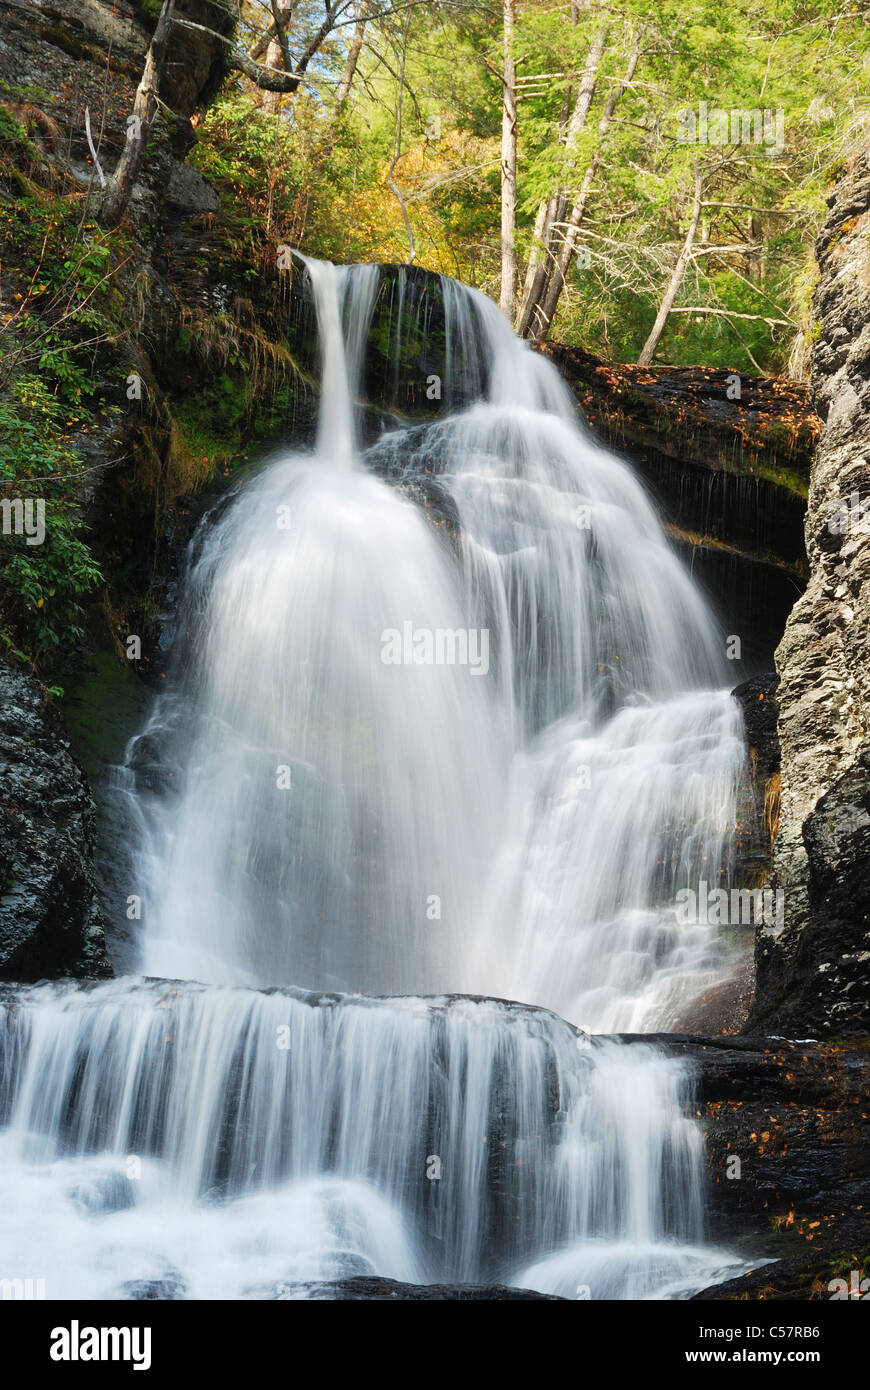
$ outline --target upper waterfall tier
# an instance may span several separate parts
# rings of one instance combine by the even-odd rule
[[[393,426],[363,453],[356,444],[356,398],[371,351],[405,366],[434,324],[434,306],[404,297],[404,277],[393,280],[386,309],[378,267],[338,268],[305,262],[319,328],[322,393],[317,450],[276,457],[203,523],[193,545],[173,679],[143,734],[174,770],[169,796],[128,790],[136,837],[133,880],[144,912],[142,966],[150,974],[221,982],[387,992],[495,991],[554,1008],[594,1030],[673,1026],[686,1002],[729,970],[728,953],[715,928],[679,922],[673,906],[678,889],[727,880],[736,788],[743,758],[739,712],[720,689],[728,679],[722,637],[696,588],[664,538],[649,500],[628,467],[590,440],[552,364],[520,343],[490,300],[447,279],[438,282],[445,376],[434,381],[456,410],[424,430]],[[437,483],[452,525],[410,498],[422,478]]]

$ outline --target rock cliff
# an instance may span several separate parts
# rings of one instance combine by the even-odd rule
[[[817,246],[820,277],[813,304],[817,333],[812,360],[811,399],[824,425],[812,468],[806,528],[810,581],[790,616],[776,655],[782,766],[781,810],[774,859],[775,882],[785,895],[785,926],[763,928],[757,944],[758,987],[753,1025],[794,1036],[867,1034],[870,1029],[870,747],[867,730],[870,712],[870,545],[867,507],[870,503],[870,149],[864,148],[837,183],[830,199],[830,212]]]
[[[62,975],[88,977],[112,974],[105,953],[103,926],[92,863],[94,843],[94,806],[85,778],[56,722],[46,715],[41,688],[32,677],[0,660],[0,980],[30,981]]]

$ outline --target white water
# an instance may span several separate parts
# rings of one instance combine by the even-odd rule
[[[176,676],[143,735],[173,772],[171,795],[128,793],[136,834],[131,891],[142,898],[142,973],[202,983],[163,985],[128,979],[94,989],[23,990],[6,1002],[0,1066],[6,1109],[0,1171],[20,1194],[15,1215],[0,1192],[1,1276],[53,1278],[53,1296],[119,1297],[130,1280],[172,1278],[193,1297],[299,1296],[317,1281],[365,1271],[413,1281],[507,1280],[574,1297],[678,1296],[733,1271],[733,1261],[703,1245],[701,1136],[686,1118],[687,1076],[650,1047],[579,1046],[569,1026],[550,1014],[486,1001],[370,1000],[255,992],[275,986],[388,994],[494,994],[552,1008],[589,1030],[648,1030],[675,1025],[691,999],[730,969],[714,928],[680,926],[672,906],[675,890],[726,871],[742,748],[715,627],[629,469],[584,436],[552,365],[520,345],[489,301],[444,281],[448,345],[477,375],[445,382],[446,399],[484,398],[429,430],[420,450],[436,464],[459,518],[459,556],[425,513],[370,470],[412,477],[416,462],[401,430],[360,456],[353,404],[379,279],[374,267],[345,271],[309,264],[321,335],[323,396],[316,453],[279,456],[219,509],[194,543]],[[489,666],[383,663],[383,633],[404,628],[487,631]]]
[[[587,1284],[594,1299],[651,1292],[650,1260],[697,1287],[734,1264],[722,1252],[700,1249],[703,1229],[700,1189],[702,1136],[682,1112],[687,1100],[683,1069],[648,1048],[585,1043],[552,1014],[491,1002],[329,998],[124,980],[90,991],[52,986],[23,990],[0,1010],[0,1074],[6,1077],[7,1127],[0,1143],[0,1207],[5,1268],[49,1280],[49,1298],[121,1298],[129,1281],[175,1279],[191,1298],[229,1298],[303,1294],[313,1281],[370,1273],[417,1282],[504,1280],[540,1287]],[[429,1177],[437,1155],[440,1178]]]

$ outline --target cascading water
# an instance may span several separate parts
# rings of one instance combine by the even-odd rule
[[[734,1260],[703,1245],[701,1136],[687,1118],[688,1076],[652,1047],[586,1040],[558,1017],[597,1031],[662,1029],[730,964],[713,928],[681,924],[673,907],[675,890],[726,870],[743,749],[710,618],[629,470],[582,434],[554,368],[517,342],[493,304],[445,280],[446,401],[462,409],[421,432],[396,428],[361,454],[353,408],[381,277],[374,266],[345,270],[307,261],[322,345],[322,397],[316,453],[277,457],[207,518],[193,546],[176,674],[138,741],[174,770],[161,793],[125,788],[135,835],[131,888],[144,904],[140,970],[172,983],[132,978],[89,989],[45,985],[0,997],[0,1181],[17,1184],[17,1216],[0,1200],[2,1262],[34,1278],[54,1270],[52,1296],[137,1297],[149,1279],[190,1297],[308,1296],[320,1281],[366,1272],[413,1281],[502,1280],[578,1298],[678,1296],[734,1271]],[[396,484],[419,478],[423,458],[453,508],[458,552]],[[397,345],[405,311],[403,291],[395,302]],[[524,1001],[447,998],[457,991]],[[354,993],[439,996],[365,999]]]
[[[0,1009],[0,1074],[5,1078],[0,1188],[5,1263],[34,1277],[52,1270],[52,1297],[118,1298],[151,1280],[204,1299],[273,1296],[281,1286],[298,1294],[319,1281],[371,1273],[413,1282],[502,1280],[577,1297],[584,1284],[594,1299],[683,1292],[720,1278],[734,1261],[702,1245],[701,1136],[682,1112],[687,1096],[683,1069],[645,1046],[590,1043],[549,1013],[492,1001],[348,998],[123,980],[90,991],[50,985],[21,991]]]
[[[398,430],[369,451],[368,461],[393,477],[408,478],[435,465],[455,507],[461,539],[462,606],[470,626],[490,632],[490,717],[509,745],[507,812],[495,837],[498,849],[465,951],[461,987],[541,1004],[594,1031],[645,1031],[675,1026],[688,1001],[732,967],[714,930],[680,921],[673,907],[677,889],[727,877],[736,796],[744,759],[740,716],[723,685],[723,643],[705,603],[667,544],[645,493],[626,466],[596,445],[577,426],[572,400],[551,364],[517,341],[494,303],[451,283],[445,294],[447,321],[464,358],[487,364],[472,377],[471,395],[486,398],[426,431],[410,451]],[[475,802],[455,810],[475,824]]]
[[[462,959],[475,923],[479,882],[492,854],[507,767],[507,750],[484,681],[457,666],[397,667],[383,664],[381,633],[410,617],[435,629],[459,630],[464,624],[461,592],[442,547],[417,507],[353,463],[351,390],[372,307],[372,266],[354,275],[317,263],[310,265],[322,329],[324,394],[316,456],[280,458],[243,489],[232,508],[207,536],[192,569],[186,626],[191,636],[178,691],[159,704],[147,736],[160,743],[170,730],[189,743],[177,805],[147,807],[137,879],[144,889],[144,972],[216,982],[391,992],[462,989]],[[340,310],[343,297],[357,356],[344,357]],[[437,926],[425,916],[428,895],[440,895],[446,910]]]

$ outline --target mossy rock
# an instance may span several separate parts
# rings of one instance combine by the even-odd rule
[[[70,56],[81,60],[90,56],[90,50],[65,29],[59,26],[44,26],[39,31],[41,39],[61,49]]]

